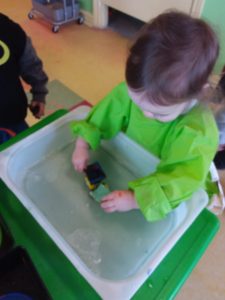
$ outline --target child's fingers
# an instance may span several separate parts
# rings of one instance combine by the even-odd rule
[[[114,200],[102,200],[101,202],[101,206],[103,209],[107,209],[115,207],[115,205]]]
[[[84,168],[83,169],[83,164],[79,162],[73,162],[74,167],[76,171],[81,172],[82,172]]]
[[[83,161],[81,166],[82,170],[82,173],[87,167],[88,163],[88,159],[85,159],[85,161]]]
[[[88,159],[82,160],[79,159],[79,160],[75,158],[72,158],[72,163],[76,171],[81,172],[83,172],[86,167],[88,163]]]
[[[106,202],[101,202],[101,207],[105,212],[109,213],[114,212],[116,211],[116,207],[114,206],[114,202],[112,201],[104,201]]]
[[[111,213],[116,211],[116,208],[114,207],[109,207],[111,208],[107,208],[103,210],[107,213]]]
[[[75,170],[79,172],[82,172],[83,170],[82,166],[80,165],[75,165]]]
[[[110,193],[102,198],[102,202],[105,201],[114,200],[115,198],[115,192],[117,191],[114,191]]]

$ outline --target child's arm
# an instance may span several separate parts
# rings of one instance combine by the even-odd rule
[[[84,170],[87,166],[89,159],[89,147],[85,140],[81,138],[77,138],[74,151],[72,157],[72,163],[76,171],[81,172],[85,171]]]
[[[225,106],[223,106],[216,114],[215,116],[217,124],[219,131],[219,140],[220,138],[219,143],[220,145],[224,145],[225,143]]]
[[[116,87],[103,99],[96,105],[94,106],[85,120],[71,122],[70,126],[72,131],[74,135],[81,137],[87,142],[92,150],[96,150],[99,146],[102,139],[110,139],[116,135],[120,130],[125,130],[128,124],[131,107],[131,102],[129,97],[127,93],[127,88],[124,82]]]
[[[145,217],[149,221],[155,221],[163,218],[182,202],[188,200],[200,187],[204,188],[205,181],[208,173],[210,165],[216,152],[218,139],[218,134],[215,122],[211,112],[200,106],[187,116],[174,123],[174,127],[164,139],[160,152],[160,162],[155,172],[139,179],[129,182],[128,186],[134,193],[139,207]]]
[[[125,212],[134,209],[139,209],[139,208],[135,199],[133,191],[127,190],[121,190],[117,191],[114,191],[109,194],[102,199],[101,203],[101,207],[102,207],[104,211],[109,213],[117,211],[121,212]]]
[[[35,50],[29,37],[27,37],[26,42],[25,48],[19,62],[20,74],[23,80],[31,86],[31,91],[33,98],[31,103],[30,108],[35,117],[39,118],[44,115],[45,103],[45,98],[48,91],[46,87],[47,81],[48,83],[48,78],[46,74],[43,69],[43,65]]]

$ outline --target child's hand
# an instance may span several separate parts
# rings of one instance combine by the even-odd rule
[[[72,157],[72,163],[76,171],[81,172],[83,172],[87,166],[89,159],[89,150],[88,152],[89,147],[88,145],[83,139],[79,138],[78,138],[76,142],[76,144]]]
[[[32,101],[29,107],[30,109],[30,110],[35,117],[39,119],[43,116],[44,116],[45,110],[45,103],[33,100]]]
[[[121,190],[117,191],[114,191],[103,198],[101,202],[101,206],[105,212],[111,213],[112,212],[118,211],[123,212],[128,211],[133,209],[137,209],[139,208],[135,199],[134,194],[132,191],[126,190]]]

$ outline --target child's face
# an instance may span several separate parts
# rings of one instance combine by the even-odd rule
[[[145,92],[135,92],[129,88],[128,89],[128,93],[131,98],[139,107],[143,112],[145,116],[158,120],[162,122],[168,122],[173,120],[177,118],[180,114],[184,113],[189,106],[191,102],[184,102],[176,104],[164,106],[150,102]]]

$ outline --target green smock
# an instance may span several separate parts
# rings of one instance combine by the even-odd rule
[[[93,108],[85,120],[72,122],[71,126],[73,133],[83,138],[90,146],[93,150],[97,149],[100,143],[101,139],[110,139],[116,135],[119,131],[123,131],[128,136],[160,159],[160,161],[155,172],[144,177],[128,183],[128,187],[134,191],[136,200],[140,209],[148,221],[153,221],[161,219],[182,202],[190,198],[194,192],[204,185],[212,161],[216,152],[218,144],[218,133],[212,112],[206,106],[198,104],[185,114],[180,116],[176,119],[168,122],[162,122],[145,116],[141,110],[131,99],[128,94],[127,86],[124,82],[116,87],[100,102]]]

